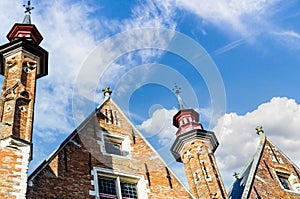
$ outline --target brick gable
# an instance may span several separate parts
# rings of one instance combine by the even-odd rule
[[[95,113],[94,113],[75,131],[69,136],[53,155],[46,161],[29,177],[28,198],[95,198],[94,194],[96,193],[94,184],[95,170],[106,171],[110,171],[113,173],[136,176],[140,177],[148,198],[192,198],[192,196],[164,162],[158,154],[130,122],[113,101],[109,97]],[[124,156],[113,155],[107,154],[101,144],[105,138],[102,136],[116,136],[126,139],[128,145],[126,149],[129,153]],[[109,114],[117,114],[113,117]]]

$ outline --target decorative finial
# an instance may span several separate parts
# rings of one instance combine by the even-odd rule
[[[264,133],[263,128],[262,126],[258,126],[254,129],[256,129],[256,132],[259,136],[260,133]]]
[[[179,108],[180,110],[187,109],[187,107],[181,98],[180,94],[181,92],[181,88],[177,86],[176,82],[174,88],[175,89],[172,89],[176,95],[177,96]]]
[[[109,86],[107,86],[103,89],[102,90],[103,92],[105,97],[109,97],[111,95],[112,91],[111,91]]]
[[[239,178],[239,173],[235,172],[234,172],[233,176],[238,180]]]
[[[176,82],[175,85],[173,89],[172,89],[176,95],[179,95],[181,90],[181,88],[177,86]]]
[[[24,4],[23,7],[25,7],[26,11],[25,9],[25,13],[31,14],[31,10],[32,10],[35,8],[30,5],[30,0],[28,0],[27,5]]]

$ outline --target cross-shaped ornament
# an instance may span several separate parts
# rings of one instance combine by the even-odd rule
[[[260,133],[264,133],[263,128],[262,126],[258,126],[254,129],[256,129],[256,133],[259,134]]]
[[[25,7],[26,11],[24,12],[27,13],[31,14],[31,10],[32,10],[35,8],[30,5],[30,0],[28,0],[27,5],[24,4],[23,7]]]

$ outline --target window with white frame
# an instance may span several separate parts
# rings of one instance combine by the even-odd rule
[[[110,154],[122,156],[126,156],[125,157],[129,155],[130,143],[128,143],[128,138],[120,136],[109,134],[105,134],[103,135],[104,143],[105,153]]]
[[[100,139],[96,142],[100,145],[100,150],[103,154],[108,155],[116,155],[118,156],[130,158],[130,152],[132,149],[130,142],[131,143],[130,137],[116,134],[113,134],[103,130],[100,130],[97,134]]]
[[[120,155],[122,155],[122,145],[123,139],[117,138],[115,137],[107,136],[105,134],[104,139],[105,152],[109,154]]]
[[[289,177],[289,175],[284,173],[278,172],[276,172],[278,178],[283,188],[287,190],[292,190],[292,188],[288,179]]]
[[[300,193],[300,184],[297,179],[297,178],[294,174],[290,173],[283,172],[279,171],[276,171],[276,174],[279,181],[282,187],[286,190],[287,190]]]
[[[90,191],[90,195],[94,195],[98,199],[139,199],[137,198],[144,199],[148,199],[147,193],[146,182],[143,176],[139,176],[137,175],[119,172],[114,171],[109,169],[93,167],[92,174],[94,175],[94,179],[92,184],[94,185],[95,191]]]
[[[125,181],[121,181],[120,177],[111,177],[101,176],[101,174],[99,174],[98,179],[99,195],[100,199],[105,199],[112,198],[119,199],[117,198],[128,199],[137,199],[137,187],[136,182]]]

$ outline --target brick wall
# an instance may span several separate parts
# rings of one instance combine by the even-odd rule
[[[35,92],[36,74],[36,67],[38,58],[25,51],[19,50],[13,54],[5,55],[5,72],[2,90],[2,96],[0,106],[0,164],[0,198],[25,198],[27,186],[27,179],[28,165],[31,158],[31,142],[32,136],[33,114]]]
[[[15,140],[8,138],[8,139],[0,141],[0,177],[1,175],[0,182],[0,198],[7,198],[11,199],[16,198],[25,198],[26,191],[27,187],[27,174],[29,159],[30,150],[31,146]]]
[[[216,164],[214,156],[210,149],[209,143],[207,141],[203,141],[199,139],[196,139],[190,142],[192,143],[186,145],[182,152],[182,158],[189,185],[193,194],[199,198],[203,199],[214,198],[227,198],[226,192],[219,172]]]
[[[278,172],[286,174],[288,176],[292,174],[297,178],[295,180],[299,183],[300,181],[299,177],[300,171],[291,164],[290,160],[287,159],[277,147],[267,140],[257,169],[252,187],[250,193],[249,198],[271,198],[300,199],[300,189],[298,193],[296,190],[288,190],[284,189],[279,180],[278,176]]]
[[[172,185],[171,189],[165,166],[166,166],[158,155],[133,126],[124,116],[110,99],[102,108],[100,113],[96,114],[90,118],[86,125],[82,125],[75,137],[65,145],[42,171],[35,176],[32,181],[32,186],[28,186],[28,198],[95,198],[94,194],[95,188],[92,184],[94,177],[92,172],[93,168],[103,168],[113,170],[116,172],[141,176],[144,181],[148,198],[159,198],[163,199],[172,198],[181,198],[183,199],[192,198],[192,197],[170,170],[170,176]],[[115,155],[104,155],[101,146],[101,142],[103,142],[103,132],[112,134],[127,138],[129,141],[129,154],[126,158]],[[151,186],[149,186],[146,173],[145,164],[147,164],[150,177]],[[113,119],[110,115],[111,109],[115,115]],[[135,145],[132,134],[134,130],[135,140]]]

